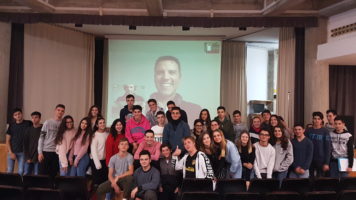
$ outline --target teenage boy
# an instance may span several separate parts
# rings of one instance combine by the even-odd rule
[[[160,168],[161,181],[159,190],[160,194],[160,198],[158,199],[165,199],[169,200],[176,199],[177,193],[178,195],[179,185],[179,180],[180,180],[175,170],[176,157],[172,156],[171,147],[166,144],[162,144],[160,148],[162,158],[159,160]]]
[[[169,123],[170,122],[173,120],[172,117],[172,108],[176,107],[176,105],[174,101],[168,101],[167,103],[167,107],[168,109],[166,113],[166,117]],[[180,109],[181,118],[184,122],[188,123],[188,119],[187,114],[183,109]]]
[[[327,119],[328,122],[325,125],[325,129],[326,127],[329,131],[330,132],[334,131],[335,127],[334,122],[334,120],[337,116],[337,112],[334,110],[330,109],[326,111],[326,115]]]
[[[160,180],[160,175],[159,171],[155,168],[151,166],[151,156],[149,152],[145,150],[144,150],[140,152],[139,158],[141,167],[137,169],[134,173],[134,188],[131,192],[131,198],[137,200],[142,200],[140,199],[149,200],[157,200],[157,193],[156,193],[159,186]]]
[[[127,152],[129,148],[129,141],[125,138],[121,138],[118,146],[119,152],[110,158],[109,164],[108,166],[109,170],[108,175],[108,179],[105,183],[100,184],[97,190],[97,200],[105,200],[105,194],[114,191],[117,196],[123,191],[123,197],[128,199],[130,198],[131,186],[133,182],[133,174],[134,170],[133,161],[133,156]]]
[[[160,142],[162,145],[163,139],[163,130],[166,123],[166,119],[165,115],[163,111],[159,111],[158,113],[157,111],[156,117],[158,124],[152,127],[151,129],[153,130],[155,137],[155,141]]]
[[[150,129],[150,124],[146,117],[142,114],[142,108],[140,105],[136,105],[132,107],[133,113],[133,117],[127,121],[126,126],[125,132],[125,136],[133,146],[133,152],[137,151],[138,146],[144,139],[145,131],[149,129]]]
[[[189,125],[181,119],[181,115],[180,111],[181,111],[179,107],[174,107],[171,112],[172,116],[172,121],[165,125],[163,132],[163,144],[169,144],[174,152],[173,155],[176,156],[183,156],[185,152],[184,149],[183,142],[183,138],[190,135],[190,132]]]
[[[269,143],[270,135],[269,131],[265,129],[262,129],[259,134],[259,142],[254,143],[256,157],[255,159],[254,166],[255,174],[258,179],[268,179],[272,178],[272,174],[274,166],[275,160],[275,150],[271,144]]]
[[[122,120],[127,121],[131,118],[132,118],[133,108],[135,101],[135,97],[131,94],[130,94],[126,96],[126,101],[127,105],[123,106],[125,107],[120,110],[120,119],[124,119]]]
[[[235,136],[234,140],[235,142],[238,138],[241,132],[245,130],[248,130],[247,126],[245,125],[247,124],[242,123],[241,116],[241,112],[239,110],[235,110],[233,113],[233,125]]]
[[[39,164],[38,161],[38,143],[41,132],[42,126],[42,124],[40,124],[41,118],[41,113],[36,111],[32,113],[31,114],[31,120],[33,125],[27,129],[24,138],[24,153],[25,159],[24,174],[26,175],[31,174],[38,175]]]
[[[335,130],[331,132],[330,131],[330,135],[332,146],[332,151],[331,155],[332,155],[330,162],[330,176],[334,178],[347,177],[349,172],[353,171],[352,170],[354,158],[353,137],[351,133],[345,129],[345,124],[344,120],[340,117],[337,116],[334,120],[334,124]],[[345,172],[340,171],[338,165],[338,159],[342,159],[340,158],[347,158],[348,160],[348,165]]]
[[[18,163],[18,172],[21,176],[23,174],[24,166],[24,157],[23,144],[25,133],[28,128],[32,126],[32,125],[31,121],[23,119],[23,114],[21,109],[16,107],[13,111],[12,115],[14,120],[14,122],[10,123],[9,127],[6,133],[6,144],[8,152],[7,165],[7,172],[12,173],[13,173],[15,164],[16,159]]]
[[[149,111],[147,111],[146,116],[146,117],[149,121],[151,126],[152,127],[158,124],[157,117],[158,116],[156,116],[159,111],[163,111],[163,108],[162,108],[157,105],[157,101],[154,99],[149,99],[147,102],[149,107]]]
[[[54,118],[46,120],[43,125],[38,143],[38,160],[40,163],[39,170],[41,175],[50,175],[51,177],[55,177],[59,170],[59,158],[57,153],[55,152],[56,148],[55,139],[63,116],[65,112],[65,106],[62,104],[58,104],[55,108],[54,114]]]
[[[267,109],[263,111],[262,111],[261,115],[263,120],[262,119],[261,128],[264,129],[271,129],[270,124],[271,113],[269,109],[268,111]]]
[[[293,130],[295,136],[294,138],[291,142],[293,147],[293,150],[294,160],[291,166],[291,170],[289,176],[291,178],[309,178],[309,168],[312,161],[313,156],[314,155],[310,153],[313,152],[313,144],[311,140],[304,135],[305,131],[305,130],[302,124],[295,124]]]
[[[313,126],[312,128],[308,128],[305,132],[306,136],[312,141],[313,145],[313,157],[312,162],[310,168],[310,177],[318,176],[316,177],[324,176],[328,176],[330,159],[331,151],[331,144],[329,132],[324,126],[323,128],[323,114],[320,112],[313,112],[312,116],[313,118]]]
[[[234,141],[235,137],[234,129],[231,121],[227,116],[225,107],[221,106],[220,105],[217,109],[217,114],[218,116],[214,119],[220,122],[220,129],[223,131],[225,138],[231,141]]]

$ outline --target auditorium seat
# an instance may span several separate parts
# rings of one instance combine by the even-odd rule
[[[0,185],[15,186],[17,186],[22,187],[23,185],[22,178],[19,174],[13,173],[0,173]]]
[[[0,185],[0,199],[7,200],[23,200],[23,189],[22,187],[12,186]]]
[[[261,195],[257,193],[245,192],[241,192],[239,193],[229,193],[224,195],[222,199],[225,200],[256,200],[261,199],[262,196]]]
[[[219,198],[219,194],[215,192],[184,192],[181,200],[218,200]]]
[[[305,200],[335,200],[337,199],[337,195],[335,191],[312,191],[314,192],[309,192],[305,194]]]
[[[217,190],[221,195],[232,192],[246,192],[246,181],[242,179],[223,179],[217,181]]]
[[[340,192],[338,200],[355,200],[356,198],[356,190],[344,190]]]
[[[282,191],[290,191],[297,192],[301,194],[303,194],[307,192],[311,191],[310,188],[310,183],[309,179],[305,178],[288,178],[290,179],[285,179],[282,181],[281,190]]]
[[[32,188],[28,188],[26,192],[26,200],[63,200],[61,191],[57,189],[44,188],[40,188],[30,187]]]
[[[185,178],[187,179],[183,179],[181,191],[183,192],[181,193],[188,192],[196,192],[200,191],[203,192],[212,192],[213,190],[213,183],[211,179],[203,179]]]
[[[249,188],[249,190],[247,191],[251,192],[260,193],[262,194],[270,192],[278,191],[279,189],[279,181],[276,179],[252,179]]]
[[[53,189],[54,187],[53,179],[51,177],[44,175],[24,175],[23,178],[23,183],[25,188],[33,187],[36,188],[46,188]]]
[[[339,183],[339,179],[335,178],[321,177],[317,178],[315,178],[312,183],[313,187],[313,191],[338,191]]]
[[[356,190],[356,177],[344,177],[346,178],[341,178],[340,180],[339,189],[342,190]]]
[[[55,177],[55,187],[61,191],[63,196],[63,199],[80,200],[87,200],[89,196],[89,194],[87,188],[87,181],[85,177],[70,177],[59,176]]]
[[[265,198],[267,200],[302,200],[302,196],[298,193],[296,192],[280,191],[276,191],[278,192],[266,193]]]

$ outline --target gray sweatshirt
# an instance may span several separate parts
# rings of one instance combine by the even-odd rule
[[[276,154],[275,159],[275,163],[273,171],[276,172],[283,172],[288,170],[289,166],[293,163],[294,159],[293,152],[293,148],[292,144],[288,139],[288,146],[286,150],[284,150],[281,146],[281,144],[275,144],[274,146]]]
[[[151,166],[151,167],[147,172],[143,171],[142,167],[138,168],[134,173],[134,182],[135,186],[137,186],[139,191],[138,192],[142,191],[151,190],[157,190],[160,182],[160,175],[159,171],[155,168]]]
[[[50,120],[46,120],[42,127],[41,133],[38,144],[38,153],[41,154],[44,152],[55,152],[56,150],[56,145],[54,141],[56,137],[61,120],[48,119]]]

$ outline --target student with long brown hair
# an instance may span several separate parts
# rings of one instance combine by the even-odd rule
[[[91,127],[94,129],[95,124],[97,119],[100,117],[102,117],[100,109],[97,105],[92,105],[89,110],[87,117],[90,119],[91,123]]]
[[[203,122],[204,127],[203,128],[204,131],[208,131],[210,130],[210,126],[211,120],[210,113],[209,113],[208,109],[204,108],[205,109],[202,109],[199,115],[199,120],[200,118]]]
[[[59,159],[60,175],[63,176],[68,176],[70,171],[70,168],[68,160],[69,153],[73,145],[72,141],[75,135],[76,131],[74,127],[74,121],[71,115],[66,115],[62,120],[58,130],[58,132],[55,139],[56,148],[56,152],[58,155]]]
[[[236,142],[237,147],[241,158],[242,168],[242,178],[246,180],[246,181],[250,181],[251,177],[253,177],[253,167],[255,159],[255,149],[252,144],[251,141],[248,131],[245,130],[240,133]]]
[[[71,166],[70,176],[85,176],[87,168],[89,164],[89,160],[88,149],[92,135],[92,133],[91,122],[89,118],[85,117],[80,121],[79,126],[77,130],[77,132],[73,139],[73,147],[70,152],[69,158],[69,162],[72,167]]]

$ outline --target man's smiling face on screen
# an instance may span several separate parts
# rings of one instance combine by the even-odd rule
[[[161,95],[167,96],[171,96],[176,93],[176,91],[179,85],[181,76],[179,64],[172,60],[163,60],[159,62],[158,62],[155,68],[155,84],[158,91]]]

